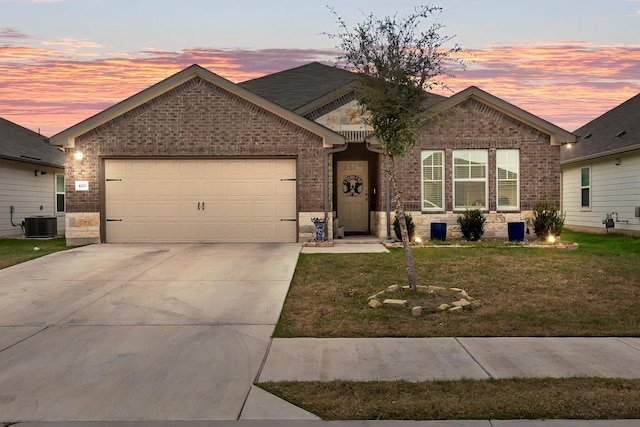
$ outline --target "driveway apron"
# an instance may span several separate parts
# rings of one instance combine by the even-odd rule
[[[265,356],[295,268],[300,246],[295,244],[236,244],[120,245],[108,244],[82,247],[54,254],[0,271],[0,422],[25,421],[236,420]]]

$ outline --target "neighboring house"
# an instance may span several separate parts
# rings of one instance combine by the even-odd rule
[[[562,208],[566,215],[565,224],[573,229],[592,232],[616,232],[640,235],[640,94],[639,94],[573,132],[579,136],[579,143],[572,147],[564,147],[561,152],[563,184]]]
[[[52,143],[67,149],[67,241],[72,243],[173,241],[178,242],[280,241],[293,242],[310,239],[313,233],[312,217],[329,218],[329,239],[333,230],[331,219],[336,215],[345,232],[387,236],[387,194],[384,158],[358,111],[354,73],[314,63],[237,85],[195,65],[50,138]],[[431,96],[434,116],[421,130],[417,145],[398,163],[404,197],[421,237],[428,237],[428,224],[436,220],[454,225],[457,215],[474,202],[489,214],[488,234],[506,235],[506,221],[523,220],[539,199],[560,200],[560,144],[575,142],[574,135],[474,87],[449,97]],[[77,160],[74,153],[82,153],[82,160]]]
[[[55,234],[64,234],[65,193],[64,176],[64,153],[58,148],[50,145],[46,137],[0,117],[0,191],[0,236],[19,236],[25,234],[24,223],[26,219],[29,236],[34,237]],[[30,217],[46,217],[46,219],[31,220]]]
[[[457,216],[471,205],[480,206],[487,215],[486,236],[506,236],[508,221],[521,221],[531,217],[534,204],[545,199],[560,204],[560,145],[576,141],[575,135],[475,87],[471,87],[448,98],[431,94],[429,100],[432,117],[420,130],[416,146],[396,162],[406,210],[412,214],[418,237],[429,238],[431,221],[448,223],[449,234],[457,234]],[[303,66],[239,84],[345,136],[348,142],[346,150],[333,153],[333,171],[328,175],[333,184],[332,206],[346,233],[371,233],[383,238],[388,236],[387,217],[387,184],[385,180],[385,161],[373,139],[369,139],[372,129],[366,126],[360,116],[355,89],[357,75],[344,70],[316,63]]]

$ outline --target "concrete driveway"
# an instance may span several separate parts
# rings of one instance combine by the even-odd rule
[[[88,246],[54,254],[0,271],[0,422],[20,421],[127,420],[236,420],[262,364],[295,268],[300,246],[295,244],[108,245]]]

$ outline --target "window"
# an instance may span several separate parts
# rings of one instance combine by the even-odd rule
[[[65,213],[65,180],[63,174],[55,174],[56,196],[56,213]]]
[[[444,210],[444,183],[443,176],[444,152],[440,151],[422,151],[422,210]]]
[[[591,184],[590,175],[591,167],[582,167],[581,170],[581,207],[583,210],[591,208],[591,193],[590,188]]]
[[[497,177],[497,210],[519,210],[519,151],[514,149],[500,149],[496,151]]]
[[[454,170],[453,177],[454,209],[464,209],[471,206],[487,209],[487,174],[488,154],[487,150],[455,150],[453,153],[453,164]]]

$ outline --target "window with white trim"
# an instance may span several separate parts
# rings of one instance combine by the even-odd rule
[[[519,210],[519,150],[515,149],[498,149],[496,152],[496,164],[497,170],[496,174],[497,190],[497,210]]]
[[[587,210],[591,208],[591,166],[581,167],[581,210]]]
[[[56,174],[55,176],[56,194],[56,198],[55,202],[56,208],[56,213],[65,213],[65,178],[64,174]]]
[[[488,150],[455,150],[453,153],[453,191],[454,209],[464,209],[473,206],[483,209],[487,209],[488,181],[487,176],[488,154]]]
[[[444,151],[422,151],[421,157],[422,163],[422,210],[444,210]]]

